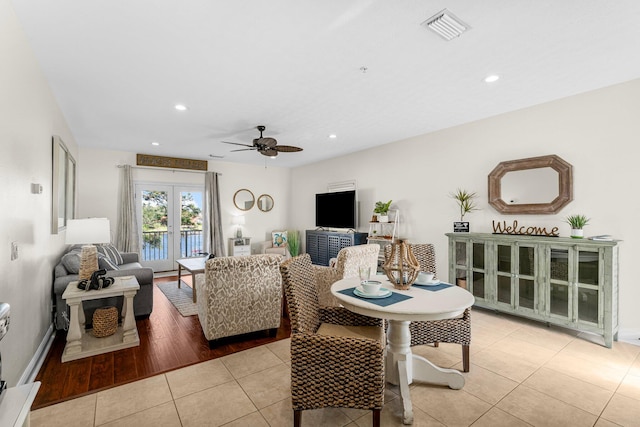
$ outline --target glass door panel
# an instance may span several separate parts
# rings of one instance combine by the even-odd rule
[[[481,269],[485,269],[484,248],[485,244],[481,243],[473,243],[473,263],[472,261],[473,268]]]
[[[456,242],[455,245],[455,261],[456,265],[466,265],[467,261],[467,254],[466,247],[467,247],[465,242]]]
[[[497,267],[497,271],[500,272],[507,273],[511,274],[512,265],[511,258],[511,246],[502,245],[498,245],[497,248],[498,254]]]
[[[485,274],[481,272],[473,272],[473,292],[472,292],[475,297],[481,298],[485,299]]]
[[[569,256],[568,254],[568,250],[562,249],[551,249],[550,258],[550,278],[553,280],[557,280],[561,281],[568,282],[568,274],[569,270],[568,261]]]
[[[598,285],[599,269],[598,256],[598,252],[586,251],[578,251],[578,282],[582,284],[594,285]]]
[[[581,321],[586,321],[594,323],[598,323],[598,302],[599,300],[598,291],[594,289],[588,289],[580,288],[578,292],[578,319]]]
[[[183,258],[203,256],[205,250],[203,246],[202,224],[203,218],[202,206],[203,192],[201,191],[181,189],[180,194],[180,224],[179,257]]]
[[[550,288],[550,313],[553,314],[568,318],[569,314],[569,299],[568,286],[563,284],[559,284],[551,283]]]
[[[535,299],[535,285],[534,280],[519,278],[519,284],[518,307],[525,307],[530,309],[534,309]]]
[[[533,247],[519,246],[518,252],[519,260],[519,265],[518,274],[532,277],[535,276],[535,250]]]
[[[511,284],[512,281],[510,276],[498,275],[497,280],[497,287],[498,285],[497,296],[498,301],[507,304],[512,304],[511,295],[512,294],[511,289],[512,289]]]
[[[156,271],[165,271],[173,269],[174,248],[172,244],[172,226],[173,210],[170,202],[173,198],[173,190],[172,186],[148,184],[150,185],[136,185],[136,195],[138,199],[140,236],[141,236],[141,263],[145,266],[151,267]]]

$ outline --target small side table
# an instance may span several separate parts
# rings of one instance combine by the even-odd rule
[[[134,276],[116,278],[115,282],[107,288],[100,290],[91,290],[87,291],[77,288],[78,282],[76,281],[69,283],[62,296],[70,307],[70,323],[65,347],[62,356],[62,362],[65,362],[117,350],[138,346],[140,342],[134,316],[133,299],[140,287]],[[123,320],[115,334],[107,337],[97,338],[85,332],[85,317],[82,305],[83,301],[105,298],[123,295],[124,299],[122,311]]]
[[[248,237],[243,237],[239,238],[229,238],[229,249],[228,247],[229,256],[247,256],[251,255],[251,251],[250,238]]]

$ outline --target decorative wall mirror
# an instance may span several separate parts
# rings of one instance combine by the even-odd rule
[[[75,202],[76,188],[75,184],[76,174],[76,165],[75,160],[62,140],[59,136],[53,136],[52,141],[52,204],[51,227],[52,234],[56,234],[67,226],[67,220],[75,218]]]
[[[499,163],[489,175],[488,182],[489,204],[495,208],[498,212],[506,214],[555,214],[573,199],[572,176],[572,166],[556,155],[548,155],[503,162]]]
[[[274,204],[273,198],[269,195],[267,194],[263,194],[258,197],[257,204],[260,211],[266,212],[270,211],[273,208]]]
[[[255,200],[254,194],[250,190],[246,189],[240,189],[234,194],[233,201],[237,209],[244,211],[248,211],[254,206]]]

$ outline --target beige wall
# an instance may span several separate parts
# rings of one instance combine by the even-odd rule
[[[610,234],[622,241],[620,254],[620,318],[622,333],[640,336],[640,288],[636,283],[635,260],[640,258],[639,230],[635,224],[640,206],[634,187],[640,180],[637,163],[637,145],[640,129],[640,79],[626,83],[397,142],[339,158],[297,168],[292,171],[292,224],[301,229],[314,228],[314,194],[326,190],[326,183],[356,179],[360,203],[360,231],[367,231],[374,201],[394,199],[393,206],[401,210],[401,234],[415,242],[432,242],[436,245],[438,273],[447,277],[447,241],[445,233],[452,231],[452,222],[458,219],[457,205],[448,195],[458,187],[478,192],[481,210],[467,215],[473,232],[491,232],[492,220],[514,220],[531,225],[558,226],[563,236],[568,236],[570,229],[563,221],[567,215],[581,213],[592,219],[585,231],[587,235]],[[487,204],[487,176],[498,162],[555,153],[573,165],[574,181],[574,200],[557,215],[501,215]]]
[[[52,270],[64,248],[64,234],[53,235],[50,228],[51,218],[52,134],[60,135],[77,160],[77,147],[54,98],[43,76],[8,0],[0,0],[0,99],[0,207],[0,233],[2,240],[0,247],[0,301],[11,304],[11,322],[8,334],[0,343],[3,379],[12,386],[17,383],[45,336],[52,320],[51,305]],[[11,242],[18,242],[19,258],[11,262],[10,257]],[[30,183],[40,183],[43,188],[42,194],[30,194]]]
[[[289,183],[290,169],[283,168],[243,165],[209,161],[209,170],[221,173],[220,182],[220,195],[223,232],[226,238],[234,236],[236,226],[231,224],[232,215],[243,214],[246,222],[243,228],[243,236],[252,238],[252,252],[260,252],[259,243],[270,237],[272,230],[286,229],[288,225],[287,218],[289,199]],[[111,151],[81,148],[79,156],[78,186],[79,192],[78,217],[106,217],[110,219],[113,236],[117,221],[117,206],[118,188],[121,171],[116,165],[128,164],[136,165],[136,153]],[[201,185],[204,189],[204,174],[183,171],[139,169],[133,168],[133,177],[135,181],[149,183],[172,183]],[[249,189],[257,199],[261,194],[270,194],[274,200],[274,208],[268,212],[262,212],[255,206],[248,211],[239,211],[233,204],[233,193],[242,188]]]

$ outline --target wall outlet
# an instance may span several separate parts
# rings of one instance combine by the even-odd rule
[[[11,242],[11,259],[12,261],[18,258],[18,253],[19,255],[18,248],[18,242],[14,242]]]

